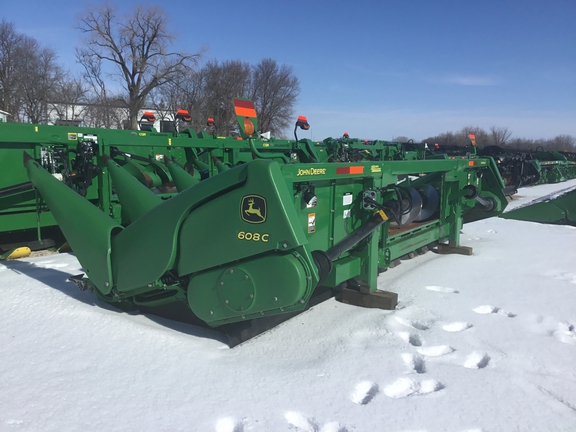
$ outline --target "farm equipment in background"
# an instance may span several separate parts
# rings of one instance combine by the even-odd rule
[[[383,271],[432,248],[441,253],[471,254],[471,249],[460,245],[460,230],[465,223],[502,214],[507,202],[497,167],[492,158],[470,157],[404,160],[397,145],[318,142],[296,138],[296,127],[307,128],[306,118],[297,119],[294,140],[262,140],[256,132],[257,118],[252,102],[238,97],[235,101],[240,139],[221,138],[191,131],[174,134],[138,131],[78,130],[74,132],[56,127],[21,125],[19,153],[24,155],[27,176],[40,196],[28,200],[40,208],[46,204],[86,273],[71,279],[82,289],[92,289],[100,299],[125,310],[172,310],[181,304],[206,325],[223,329],[229,335],[231,347],[330,296],[337,295],[346,303],[389,309],[396,307],[397,294],[377,290],[377,275]],[[75,169],[62,169],[64,155]]]
[[[501,215],[502,218],[519,220],[542,223],[576,226],[576,187],[572,187],[557,192],[548,196],[540,198],[525,205],[509,211]]]
[[[490,146],[484,148],[479,151],[479,155],[494,158],[496,162],[506,187],[510,190],[514,191],[521,187],[550,183],[557,183],[576,178],[576,161],[568,159],[567,155],[554,151],[526,151],[506,149],[496,146]]]

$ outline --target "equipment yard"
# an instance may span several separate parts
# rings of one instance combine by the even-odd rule
[[[0,431],[56,431],[101,430],[254,432],[261,431],[449,431],[572,430],[576,420],[576,374],[573,367],[576,356],[576,250],[576,228],[568,226],[538,224],[494,217],[463,225],[460,244],[473,247],[473,256],[426,253],[378,275],[378,288],[398,293],[398,306],[392,311],[355,307],[330,299],[261,335],[230,350],[221,333],[149,315],[120,312],[88,291],[81,291],[65,279],[83,271],[75,257],[68,253],[0,262],[0,342],[2,347],[0,366]],[[576,186],[576,179],[561,183],[522,188],[507,210],[539,197]]]

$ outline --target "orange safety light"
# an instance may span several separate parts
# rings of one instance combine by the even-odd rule
[[[177,111],[176,118],[185,122],[191,122],[191,120],[192,120],[188,110],[182,109],[178,109]]]
[[[348,132],[344,132],[343,137],[345,138],[349,138],[349,136]]]
[[[207,121],[206,125],[209,126],[214,126],[215,123],[213,118],[209,117],[207,120]]]
[[[308,130],[310,127],[305,116],[298,116],[297,122],[296,123],[296,127],[299,127],[304,130]]]
[[[250,118],[249,117],[245,117],[243,121],[244,129],[246,135],[251,136],[253,135],[255,130],[254,125]]]
[[[477,165],[477,162],[475,161],[469,161],[468,164],[468,166],[473,166]]]
[[[475,135],[471,133],[470,132],[469,136],[472,146],[474,147],[476,146]]]
[[[142,116],[141,121],[144,120],[151,122],[155,122],[156,119],[154,113],[150,111],[145,111]]]

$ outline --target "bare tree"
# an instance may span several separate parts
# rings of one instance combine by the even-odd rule
[[[26,53],[23,58],[25,75],[20,84],[22,92],[22,110],[25,117],[32,123],[47,123],[48,119],[48,104],[53,97],[64,76],[62,69],[56,63],[57,56],[54,50],[50,48],[40,48],[35,40],[31,40],[27,42]]]
[[[0,24],[0,108],[10,113],[12,121],[28,121],[34,123],[43,123],[48,121],[49,113],[49,104],[64,77],[63,69],[56,63],[57,56],[55,51],[50,48],[43,48],[35,39],[16,32],[13,24],[3,20]]]
[[[221,135],[230,135],[237,130],[237,123],[232,100],[234,97],[246,95],[249,91],[250,75],[250,67],[248,63],[237,60],[233,60],[220,63],[216,61],[208,62],[202,70],[204,91],[203,92],[203,105],[201,108],[206,116],[213,118],[215,123],[214,133]]]
[[[150,105],[155,111],[160,120],[169,121],[174,121],[174,114],[180,109],[187,109],[191,116],[192,120],[187,127],[198,130],[205,128],[207,116],[205,111],[204,82],[205,75],[202,71],[198,72],[189,71],[187,74],[179,76],[171,82],[161,87],[154,89],[150,95]]]
[[[279,66],[275,60],[266,58],[253,67],[252,82],[252,99],[254,100],[258,115],[259,129],[263,132],[270,131],[274,134],[280,134],[294,121],[293,116],[294,105],[300,92],[300,87],[298,78],[294,75],[293,70],[290,66],[284,65]]]
[[[406,136],[394,136],[391,141],[393,142],[406,143],[410,141],[410,140],[411,139]]]
[[[88,101],[87,95],[89,90],[85,83],[79,78],[65,76],[60,82],[54,90],[50,106],[50,115],[55,114],[59,120],[81,120],[86,110]]]
[[[19,34],[15,31],[14,24],[2,19],[0,26],[0,108],[14,115],[18,108],[15,95],[18,71],[18,53],[24,36]]]
[[[502,147],[506,146],[511,137],[512,133],[508,129],[507,127],[500,127],[492,126],[490,129],[491,138],[492,144],[497,146]]]
[[[180,76],[169,84],[154,91],[153,98],[155,109],[174,111],[178,108],[188,108],[192,118],[191,128],[199,131],[206,129],[215,134],[222,135],[230,135],[237,132],[237,121],[231,101],[234,97],[243,96],[253,99],[257,110],[260,132],[270,131],[276,135],[281,134],[292,121],[293,105],[300,90],[297,78],[293,76],[291,68],[284,66],[278,66],[274,60],[266,59],[254,66],[238,60],[220,62],[213,60],[206,63],[199,71]],[[207,129],[206,120],[210,116],[214,121],[214,126]]]
[[[139,7],[130,15],[122,19],[117,18],[115,7],[106,5],[101,8],[89,11],[80,18],[80,30],[86,34],[85,45],[77,49],[77,58],[80,63],[86,65],[86,74],[102,73],[101,62],[110,62],[116,70],[114,74],[120,81],[127,92],[126,105],[129,115],[130,129],[137,129],[138,115],[151,91],[156,88],[170,82],[187,71],[195,64],[201,53],[191,54],[173,52],[169,50],[175,36],[168,32],[168,17],[160,7]],[[102,80],[101,76],[96,80]]]
[[[21,121],[22,95],[22,85],[28,78],[27,64],[35,57],[38,44],[36,40],[20,33],[16,32],[14,24],[3,19],[0,25],[0,107],[11,114],[12,121]]]

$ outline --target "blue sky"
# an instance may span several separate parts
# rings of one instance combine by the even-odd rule
[[[352,137],[387,140],[400,135],[419,140],[444,132],[460,130],[463,126],[507,127],[515,137],[550,138],[562,134],[576,135],[576,0],[488,0],[320,1],[216,1],[163,2],[162,7],[168,13],[178,49],[196,53],[203,45],[209,48],[203,59],[242,60],[254,64],[267,57],[292,67],[301,84],[301,92],[294,115],[306,115],[312,128],[298,135],[319,140],[348,131]],[[17,30],[58,51],[62,66],[75,70],[74,48],[81,42],[81,33],[75,29],[78,18],[87,6],[102,4],[96,1],[64,0],[15,2],[3,0],[2,17],[16,25]],[[160,3],[118,0],[109,2],[126,11],[138,4],[155,5]]]

